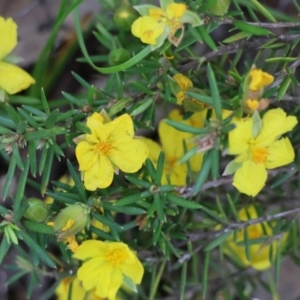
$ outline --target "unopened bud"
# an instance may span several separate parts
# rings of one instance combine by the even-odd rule
[[[114,66],[116,66],[125,62],[130,59],[131,56],[129,51],[127,49],[121,48],[117,48],[119,49],[115,49],[111,50],[108,56],[108,59],[109,65]]]
[[[138,15],[136,11],[129,5],[123,5],[117,9],[114,15],[114,21],[117,27],[126,31],[130,31],[132,23],[138,18]]]
[[[43,222],[47,220],[49,213],[46,205],[42,200],[35,198],[29,198],[27,201],[27,202],[29,206],[24,215],[25,218],[32,221],[39,222]]]
[[[74,235],[79,232],[89,223],[89,219],[90,207],[84,204],[80,203],[75,203],[77,204],[71,205],[64,209],[59,213],[54,221],[54,231],[59,233],[58,236],[58,241],[65,239]]]

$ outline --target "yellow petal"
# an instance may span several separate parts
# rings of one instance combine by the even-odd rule
[[[178,73],[174,75],[173,78],[178,84],[183,91],[187,90],[189,87],[193,87],[193,84],[191,80],[187,77],[180,73]]]
[[[262,89],[264,87],[270,84],[274,81],[274,77],[268,73],[261,71],[263,70],[258,69],[254,69],[250,71],[250,77],[251,79],[249,88],[254,91],[258,91]]]
[[[201,167],[202,167],[203,159],[203,153],[198,153],[196,154],[190,159],[190,163],[192,171],[196,172],[200,171]]]
[[[0,39],[1,43],[0,48],[0,61],[10,53],[14,48],[17,44],[17,24],[10,18],[6,19],[6,20],[2,17],[0,17]]]
[[[0,62],[0,87],[4,90],[9,94],[14,94],[19,92],[22,90],[27,89],[30,85],[35,83],[35,81],[27,72],[20,68],[11,64],[3,62]],[[2,42],[1,40],[1,44],[2,46]]]
[[[259,135],[255,141],[256,145],[260,147],[265,147],[269,145],[283,134],[293,129],[293,128],[297,123],[297,119],[292,116],[287,117],[285,112],[280,108],[275,109],[271,109],[263,116],[262,120],[263,124],[262,129]]]
[[[133,122],[131,116],[127,114],[124,114],[110,122],[105,124],[103,130],[105,130],[107,137],[107,141],[112,143],[115,141],[120,142],[125,141],[123,142],[128,141],[132,139],[134,135],[134,131]]]
[[[98,156],[94,149],[94,146],[87,142],[83,140],[84,141],[79,142],[75,149],[76,157],[78,161],[79,165],[79,170],[82,171],[88,170],[96,161]]]
[[[248,150],[249,146],[249,142],[252,138],[252,126],[253,122],[252,118],[244,118],[246,119],[241,119],[235,122],[236,128],[229,132],[229,149],[228,147],[229,154],[231,154],[235,155],[240,154]]]
[[[68,300],[69,290],[72,285],[72,296],[71,300],[86,299],[92,299],[90,298],[86,298],[87,291],[86,293],[86,291],[82,286],[80,282],[77,278],[68,277],[63,279],[62,279],[58,287],[56,288],[55,293],[58,297],[57,300]]]
[[[249,220],[250,219],[254,219],[258,218],[258,215],[255,206],[251,204],[251,205],[248,206],[240,210],[239,209],[238,215],[239,219],[243,221]],[[249,218],[248,216],[249,214]]]
[[[98,158],[92,166],[84,172],[84,184],[87,190],[94,191],[97,187],[100,188],[105,188],[111,185],[113,179],[114,171],[113,167],[110,161],[107,156],[103,155],[98,155]]]
[[[78,251],[72,256],[77,259],[83,260],[97,256],[104,256],[104,255],[108,248],[108,244],[104,242],[100,241],[90,240],[86,240],[88,241],[84,241],[78,248]]]
[[[186,12],[187,8],[185,4],[181,3],[172,3],[168,5],[166,11],[167,17],[170,18],[168,19],[179,18]]]
[[[160,8],[154,8],[154,7],[149,9],[149,17],[150,17],[155,20],[158,21],[163,21],[163,18],[167,17],[166,16],[166,14],[164,10]]]
[[[98,284],[96,289],[95,294],[101,298],[107,298],[110,300],[115,300],[117,291],[118,291],[121,286],[123,281],[123,277],[121,272],[118,269],[114,268],[112,272],[108,274],[105,269],[100,275],[98,279]]]
[[[170,183],[171,184],[173,185],[184,186],[186,185],[187,167],[186,164],[180,164],[176,162],[174,163],[165,165],[165,166],[162,178],[162,184],[169,184],[167,177],[169,177]]]
[[[191,138],[191,134],[187,133],[181,132],[168,125],[162,120],[159,124],[158,129],[159,136],[161,141],[162,147],[166,155],[167,156],[173,159],[177,158],[177,159],[182,157],[184,153],[183,141],[185,140],[187,143],[190,138]]]
[[[140,284],[142,280],[144,272],[144,270],[143,266],[134,253],[132,251],[131,256],[132,258],[130,262],[129,260],[129,263],[126,262],[120,266],[120,268],[121,272],[131,279],[135,284]]]
[[[147,146],[149,150],[148,157],[155,166],[156,166],[160,152],[162,151],[162,149],[159,144],[152,140],[147,138],[141,138],[141,139]]]
[[[188,124],[197,128],[204,128],[207,112],[206,108],[205,110],[194,113],[191,117],[186,120]]]
[[[139,170],[142,166],[148,156],[149,150],[146,144],[142,140],[136,139],[130,139],[132,140],[116,142],[113,144],[113,148],[109,156],[112,162],[124,172],[133,173]]]
[[[251,261],[251,266],[255,269],[261,271],[267,269],[271,267],[270,256],[270,245],[266,244],[256,244],[251,246],[250,245]],[[276,253],[277,248],[276,243],[272,243],[273,249],[272,247],[273,254],[273,258]]]
[[[238,169],[234,175],[234,179],[233,184],[241,193],[244,193],[250,196],[256,196],[259,192],[264,186],[267,179],[267,172],[265,166],[262,164],[257,164],[249,160],[244,162],[241,168]]]
[[[78,269],[77,274],[78,279],[83,282],[83,286],[87,291],[93,289],[97,286],[98,283],[100,278],[99,278],[105,271],[105,275],[109,278],[110,274],[112,271],[112,266],[105,261],[100,258],[96,257],[98,258],[93,258],[88,261],[83,263],[82,266]]]
[[[99,143],[99,141],[106,141],[106,137],[105,133],[102,128],[103,128],[104,119],[103,118],[100,114],[95,112],[93,115],[87,118],[87,124],[86,122],[87,127],[89,127],[91,131],[91,134],[86,134],[85,137],[88,142],[93,143]]]
[[[132,34],[137,37],[141,39],[142,42],[148,44],[155,45],[158,37],[161,36],[164,30],[164,24],[160,23],[154,19],[148,16],[143,16],[134,21],[131,28]]]
[[[283,166],[290,163],[294,161],[295,154],[292,146],[289,139],[287,138],[283,138],[279,140],[271,144],[271,145],[268,149],[269,154],[266,162],[265,165],[267,169],[272,169],[278,167]]]

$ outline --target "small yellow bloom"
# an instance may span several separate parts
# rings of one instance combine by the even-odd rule
[[[274,81],[274,77],[268,73],[262,71],[262,70],[254,68],[250,72],[250,79],[251,77],[250,84],[250,90],[254,91],[258,91],[262,89],[263,87],[267,86],[273,82]]]
[[[116,299],[116,294],[123,282],[123,275],[125,275],[131,279],[135,284],[140,284],[144,273],[144,268],[134,252],[124,243],[120,242],[106,242],[91,240],[86,240],[78,248],[77,252],[74,254],[74,258],[85,261],[78,270],[77,275],[78,279],[82,282],[84,289],[88,291],[95,289],[95,293],[98,297],[107,298],[110,300]]]
[[[142,42],[153,46],[153,49],[160,47],[167,37],[176,47],[180,42],[183,34],[178,38],[175,37],[176,32],[180,29],[183,31],[185,23],[189,23],[194,27],[202,24],[197,14],[187,10],[186,5],[182,3],[168,2],[166,5],[163,0],[161,2],[161,8],[151,5],[142,5],[133,7],[143,16],[133,22],[131,29],[133,35],[141,39]]]
[[[129,115],[125,114],[108,123],[105,123],[103,118],[99,113],[95,113],[87,119],[87,126],[91,129],[91,134],[86,134],[84,139],[79,142],[76,148],[76,154],[79,164],[79,170],[83,172],[83,178],[86,189],[93,191],[99,188],[106,188],[112,183],[114,171],[118,168],[124,172],[129,173],[133,173],[139,170],[146,159],[148,155],[148,148],[140,139],[134,138],[134,132],[133,121]]]
[[[7,92],[9,94],[14,94],[19,92],[22,90],[27,89],[30,85],[35,83],[35,80],[26,72],[22,69],[12,64],[8,63],[4,61],[5,57],[14,49],[17,43],[17,24],[10,18],[6,19],[6,20],[2,17],[0,17],[0,38],[1,42],[0,47],[0,88]]]
[[[176,93],[177,103],[177,104],[181,105],[186,96],[185,95],[185,91],[189,88],[193,87],[193,84],[191,80],[187,77],[180,73],[178,73],[173,76],[173,79],[176,81],[180,88],[180,91]]]
[[[150,151],[148,157],[156,167],[160,151],[165,152],[165,162],[162,179],[162,184],[168,184],[168,177],[171,184],[181,186],[186,185],[187,165],[185,164],[179,164],[179,159],[185,154],[183,143],[185,141],[188,150],[192,149],[196,145],[191,141],[195,135],[189,133],[181,132],[168,125],[163,121],[161,121],[158,128],[159,138],[160,136],[161,146],[157,143],[149,139],[143,138]],[[200,128],[204,126],[204,121],[206,117],[206,111],[195,113],[186,121],[182,121],[182,116],[179,110],[175,109],[170,112],[169,117],[170,119]],[[192,170],[196,172],[199,171],[202,165],[203,155],[202,153],[198,153],[192,157],[190,161]]]
[[[252,111],[254,111],[258,109],[259,105],[259,101],[255,99],[250,99],[250,98],[246,100],[246,104],[247,108],[248,108]]]
[[[86,291],[83,287],[81,283],[77,278],[78,277],[69,277],[62,279],[55,291],[55,293],[57,296],[57,300],[69,300],[68,295],[69,297],[69,291],[72,295],[72,296],[70,300],[102,300],[102,299],[95,295],[95,291],[94,290],[90,291]],[[72,289],[71,291],[69,290]]]
[[[227,240],[223,248],[224,253],[230,256],[236,260],[244,266],[250,266],[257,270],[263,270],[268,269],[271,265],[272,261],[270,261],[270,251],[272,246],[272,258],[276,257],[276,252],[279,251],[278,246],[278,241],[272,241],[272,228],[265,222],[261,224],[255,224],[242,229],[237,231],[236,236],[236,240],[234,240],[234,234],[231,235]],[[254,243],[250,245],[250,253],[251,259],[249,260],[247,259],[244,245],[236,245],[240,242],[244,242],[244,238],[245,230],[247,230],[249,241],[264,237],[268,238],[265,243]],[[250,219],[254,219],[258,218],[256,210],[254,206],[250,205],[249,207],[241,209],[238,213],[239,219],[242,221],[246,221]],[[287,236],[285,233],[279,242],[279,246],[283,244]]]
[[[76,240],[75,235],[68,237],[65,239],[68,244],[68,250],[69,248],[72,252],[76,253],[78,248],[78,244]]]
[[[238,167],[234,175],[233,185],[241,192],[251,196],[256,196],[264,186],[267,179],[267,169],[273,169],[290,163],[294,160],[295,152],[288,138],[280,138],[282,134],[292,130],[297,123],[296,117],[292,116],[286,116],[286,113],[280,108],[276,108],[268,111],[262,118],[262,126],[260,131],[256,137],[253,136],[253,118],[246,118],[234,121],[236,128],[229,132],[229,154],[237,155],[234,161]]]

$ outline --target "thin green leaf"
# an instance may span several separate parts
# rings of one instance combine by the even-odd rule
[[[3,260],[5,257],[9,249],[11,244],[9,244],[6,238],[2,238],[1,244],[0,247],[0,264],[2,265]]]
[[[72,178],[73,178],[75,185],[76,188],[78,192],[81,199],[85,202],[87,201],[87,196],[83,184],[74,168],[69,160],[67,160],[67,163],[68,169]]]
[[[168,119],[164,119],[166,120],[162,121],[169,125],[178,130],[184,132],[186,132],[194,134],[203,134],[207,132],[207,129],[203,128],[197,128],[183,123]]]
[[[189,200],[187,200],[178,196],[172,193],[167,193],[167,199],[171,202],[179,206],[189,209],[198,209],[202,207],[199,203]]]
[[[146,210],[143,209],[138,207],[130,206],[117,206],[112,203],[108,202],[103,202],[102,204],[103,208],[112,211],[122,213],[128,215],[141,215],[146,213]]]
[[[50,258],[44,249],[28,234],[23,230],[19,232],[24,241],[31,250],[33,252],[38,256],[38,258],[45,262],[49,267],[56,269],[56,265],[55,264]]]
[[[202,167],[199,173],[198,172],[198,177],[194,186],[193,193],[195,195],[200,191],[203,185],[207,179],[212,165],[212,155],[211,151],[209,151],[204,154],[203,163]]]
[[[90,58],[86,48],[80,24],[79,10],[76,7],[73,12],[74,12],[74,17],[75,29],[80,47],[83,54],[85,58],[92,67],[98,71],[105,74],[113,73],[123,71],[127,69],[136,64],[152,52],[152,50],[151,45],[146,46],[143,50],[127,61],[117,66],[105,68],[100,68],[95,65]]]
[[[23,199],[25,190],[26,182],[28,176],[29,168],[29,158],[27,158],[24,163],[24,169],[21,173],[16,190],[15,196],[14,199],[13,210],[16,215],[20,207],[22,199]]]
[[[135,194],[122,198],[114,203],[113,205],[116,206],[123,206],[135,203],[140,200],[142,199],[141,193],[136,193],[138,194]]]
[[[47,99],[45,93],[44,88],[41,88],[41,98],[44,111],[49,115],[50,113],[50,111]]]
[[[252,25],[248,23],[241,21],[236,20],[233,22],[234,26],[235,26],[242,31],[248,33],[248,34],[259,35],[268,35],[273,33],[269,30],[265,28]]]
[[[210,253],[208,250],[206,253],[205,251],[204,264],[203,268],[202,283],[202,296],[205,300],[206,296],[207,288],[208,278],[208,274],[210,258]]]
[[[45,163],[45,165],[42,171],[42,176],[41,189],[41,193],[43,197],[45,193],[48,185],[51,172],[54,155],[54,151],[53,146],[50,146],[47,153],[47,157]]]
[[[5,182],[2,193],[2,198],[5,200],[9,192],[11,187],[12,187],[12,182],[14,177],[16,166],[16,161],[14,156],[12,156],[10,160],[9,167],[6,176]]]
[[[210,242],[208,244],[204,249],[204,251],[209,251],[213,249],[223,243],[232,233],[233,232],[229,231],[227,232],[221,233],[221,234],[216,237],[218,238],[216,238]]]
[[[185,298],[185,293],[187,277],[187,261],[185,261],[182,265],[181,275],[180,282],[180,300],[184,300]]]
[[[207,67],[207,75],[211,92],[211,96],[212,96],[214,108],[216,113],[216,116],[221,122],[222,118],[222,106],[218,88],[214,73],[212,68],[210,64],[208,64]]]

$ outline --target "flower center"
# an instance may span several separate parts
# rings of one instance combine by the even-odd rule
[[[256,163],[265,163],[268,157],[269,153],[267,149],[266,148],[262,148],[256,147],[258,148],[253,148],[251,151],[252,160]]]
[[[112,250],[107,252],[105,255],[105,259],[112,264],[112,265],[117,266],[121,263],[126,259],[126,253],[123,251],[119,249],[115,249],[117,250]]]
[[[109,155],[110,149],[111,151],[112,145],[109,143],[102,142],[104,143],[99,143],[95,145],[95,152],[100,154],[100,153],[102,154]]]
[[[260,232],[256,229],[258,228],[253,227],[255,228],[248,228],[248,237],[251,239],[255,239],[261,236]]]

